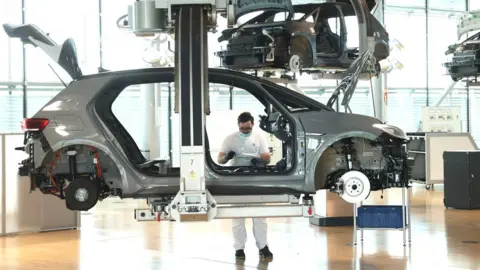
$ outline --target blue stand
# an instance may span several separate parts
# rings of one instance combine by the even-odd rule
[[[363,243],[363,230],[399,230],[403,231],[403,243],[406,247],[407,230],[408,232],[408,242],[411,243],[410,202],[410,193],[407,187],[402,188],[402,205],[372,205],[354,204],[354,245],[357,246],[357,231],[360,230],[361,240]]]

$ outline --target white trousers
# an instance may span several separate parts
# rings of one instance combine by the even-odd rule
[[[237,218],[232,220],[232,228],[234,240],[234,246],[235,250],[245,249],[245,245],[247,240],[247,235],[245,223],[245,218]],[[256,245],[259,250],[263,248],[267,245],[267,223],[266,218],[252,218],[253,224],[253,234],[256,241]]]

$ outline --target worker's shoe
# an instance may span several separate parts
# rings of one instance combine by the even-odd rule
[[[246,257],[243,249],[239,249],[241,250],[236,250],[235,257],[238,259],[245,259]]]
[[[269,246],[265,246],[265,247],[259,250],[259,254],[261,258],[262,257],[266,259],[271,259],[273,258],[273,254],[270,251],[268,247]]]

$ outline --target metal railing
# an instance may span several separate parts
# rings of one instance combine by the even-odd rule
[[[79,212],[70,211],[66,207],[64,202],[53,196],[49,196],[45,195],[39,191],[30,192],[30,181],[27,177],[19,176],[17,172],[19,163],[26,158],[26,153],[14,149],[23,144],[24,133],[0,133],[0,236],[23,233],[29,233],[70,229],[75,229],[80,227],[80,216]]]

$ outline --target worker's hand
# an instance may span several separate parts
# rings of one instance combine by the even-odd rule
[[[251,164],[255,167],[260,168],[262,168],[266,166],[265,161],[261,158],[254,158],[251,160]]]
[[[235,157],[236,153],[234,151],[230,151],[230,153],[229,151],[225,157],[225,161],[228,161]]]

